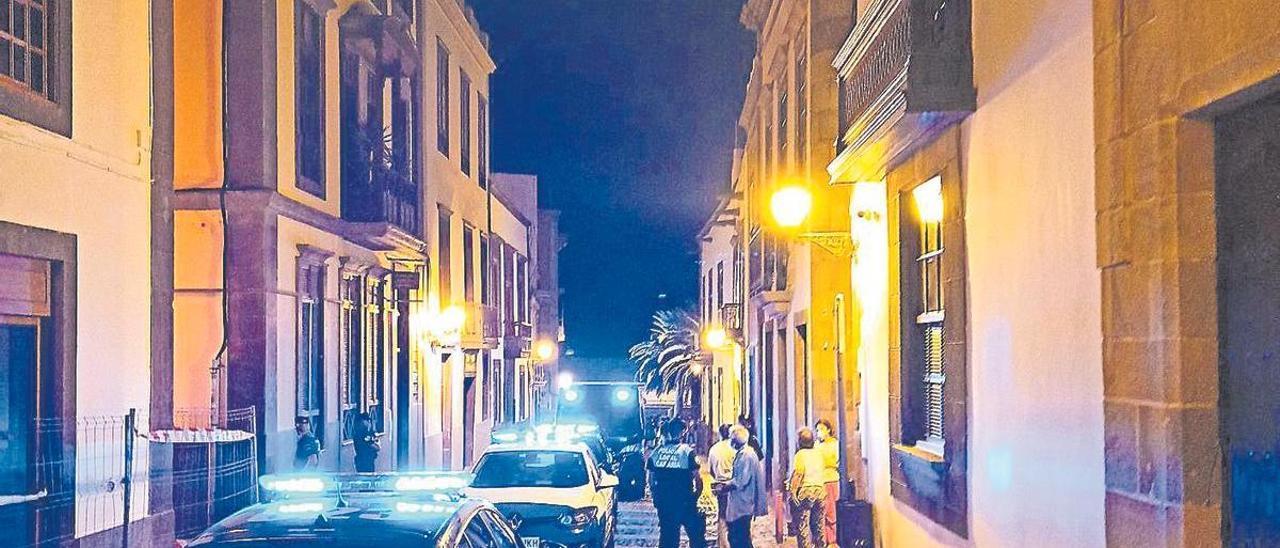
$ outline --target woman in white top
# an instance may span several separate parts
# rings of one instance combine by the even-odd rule
[[[807,548],[823,545],[822,529],[823,525],[823,503],[825,496],[825,463],[823,453],[814,448],[815,440],[813,431],[808,428],[802,428],[797,435],[797,444],[799,448],[793,459],[793,467],[788,482],[788,489],[795,502],[795,510],[793,517],[798,534],[798,548]]]

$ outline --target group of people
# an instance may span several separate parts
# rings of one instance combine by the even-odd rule
[[[839,447],[830,421],[822,419],[812,428],[803,428],[797,434],[797,448],[785,486],[787,501],[800,548],[815,546],[836,547],[836,504],[839,498]],[[752,548],[751,525],[753,518],[769,515],[769,505],[760,443],[746,424],[725,424],[718,428],[719,440],[708,450],[707,463],[719,511],[717,520],[730,548]],[[703,495],[704,485],[695,449],[683,440],[687,427],[681,419],[674,418],[661,425],[661,442],[651,453],[647,462],[653,503],[658,513],[660,548],[678,547],[682,528],[688,537],[691,548],[705,548],[707,519],[699,510],[697,501]]]

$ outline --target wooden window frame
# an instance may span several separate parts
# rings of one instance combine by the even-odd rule
[[[43,29],[45,74],[43,91],[34,90],[25,79],[19,80],[6,75],[0,75],[0,114],[25,122],[65,137],[71,137],[72,91],[72,6],[70,0],[46,0],[44,4]],[[8,5],[27,4],[26,0],[10,0],[0,6]],[[4,32],[10,46],[17,42],[12,34]],[[7,21],[9,30],[15,22],[11,19]],[[14,67],[11,63],[8,69],[11,73]],[[10,56],[15,49],[9,49]]]
[[[442,309],[453,304],[452,283],[452,211],[442,205],[438,205],[438,216],[437,247],[439,303]]]
[[[469,305],[474,304],[476,300],[475,265],[476,267],[475,248],[475,238],[476,230],[471,224],[464,222],[462,231],[463,239],[462,247],[463,267],[464,301]]]
[[[969,535],[968,468],[968,403],[966,285],[963,186],[959,165],[959,132],[952,128],[921,148],[888,173],[891,285],[898,289],[891,297],[889,395],[890,489],[892,496],[941,526],[962,537]],[[941,387],[941,433],[944,441],[930,439],[925,373],[927,353],[926,332],[942,338],[931,350],[940,351]],[[941,179],[942,215],[938,227],[937,250],[927,250],[913,190],[937,177]],[[936,272],[924,275],[930,257],[938,257]],[[933,284],[935,289],[926,291],[925,283]]]
[[[489,116],[487,99],[484,95],[477,93],[477,179],[481,188],[487,188],[489,183],[488,163]]]

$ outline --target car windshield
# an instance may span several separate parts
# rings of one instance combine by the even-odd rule
[[[505,451],[486,454],[477,465],[472,486],[479,488],[535,487],[565,488],[582,486],[589,482],[584,460],[580,453],[569,451]]]

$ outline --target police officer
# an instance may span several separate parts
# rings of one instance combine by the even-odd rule
[[[678,548],[680,528],[683,527],[692,548],[705,548],[706,518],[698,511],[697,502],[703,487],[693,447],[680,441],[685,431],[685,423],[676,416],[662,426],[663,443],[653,450],[648,461],[650,488],[654,505],[658,515],[660,535],[659,548]]]

